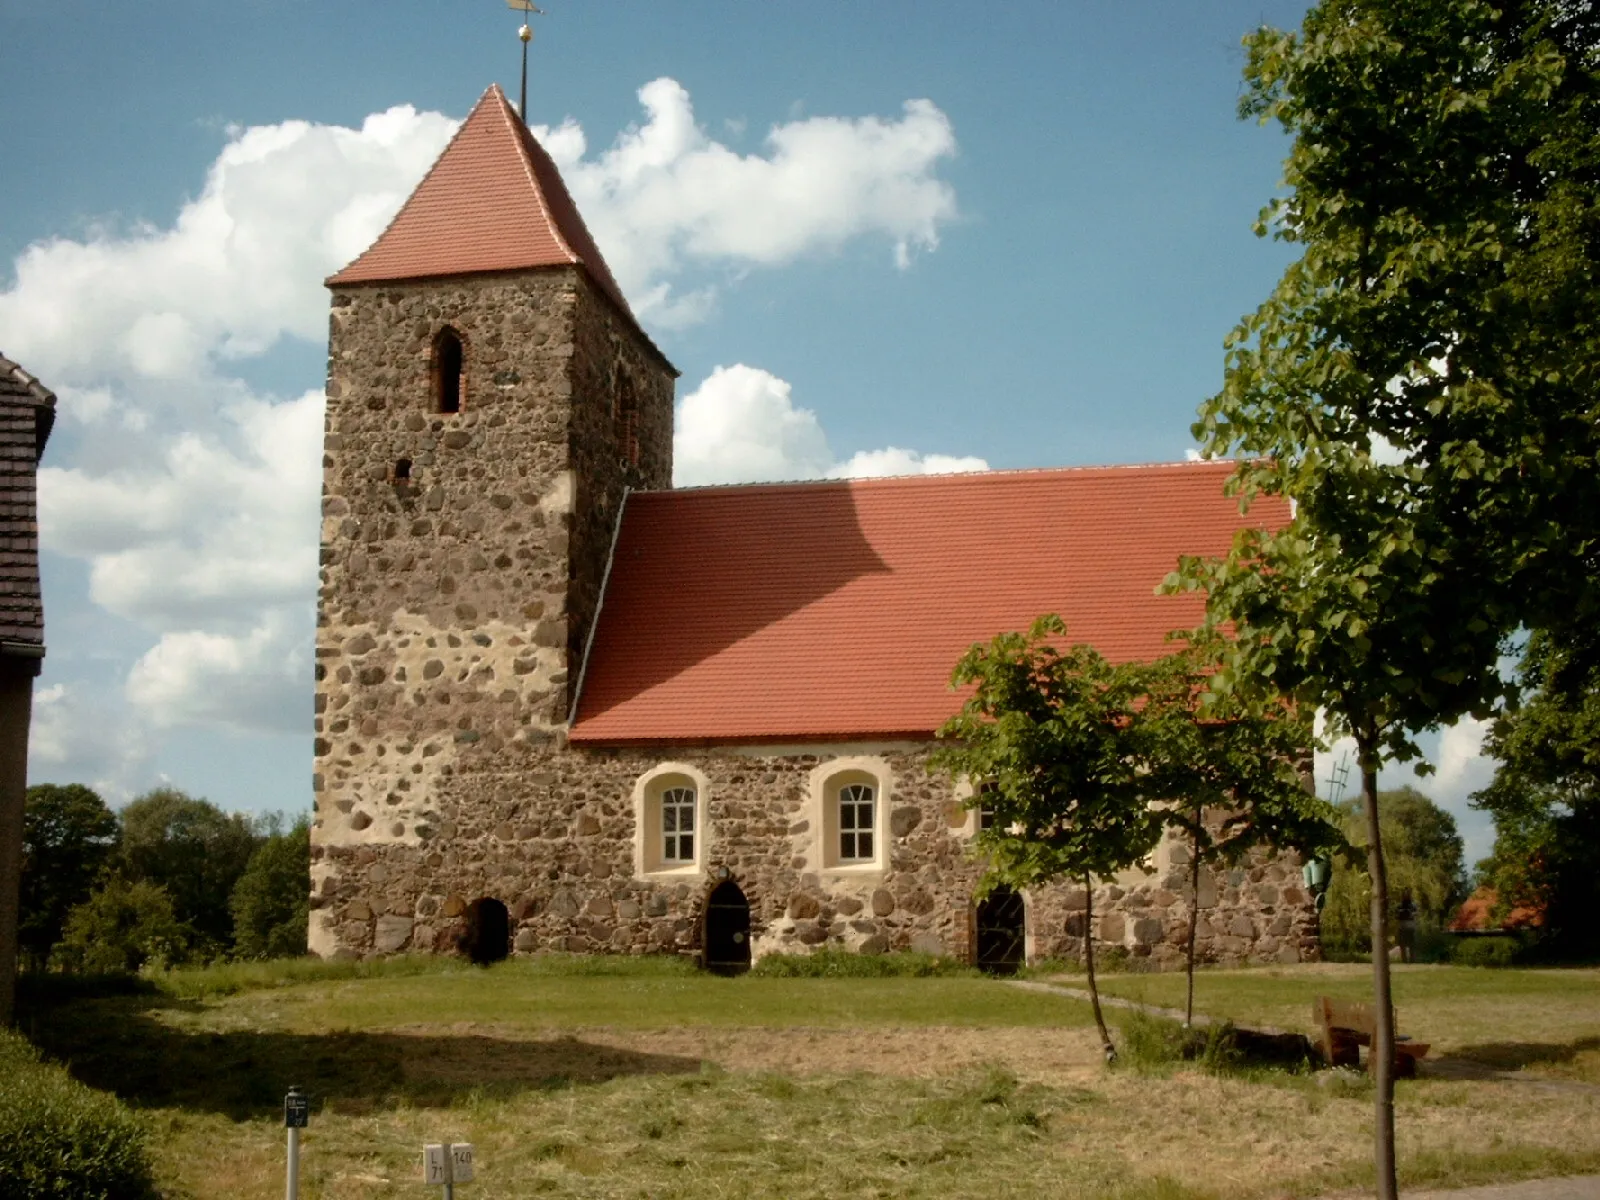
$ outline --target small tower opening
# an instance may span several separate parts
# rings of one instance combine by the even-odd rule
[[[467,908],[467,926],[460,942],[461,948],[473,963],[484,966],[507,959],[510,949],[510,926],[509,913],[504,903],[496,899],[486,897],[473,901]]]
[[[620,457],[628,465],[637,466],[639,462],[638,415],[637,399],[632,380],[625,374],[621,374],[618,379],[614,405],[614,430]]]
[[[463,345],[459,334],[453,328],[445,327],[436,336],[434,344],[433,375],[435,409],[441,413],[458,413],[461,408],[463,385]]]
[[[393,472],[393,481],[398,485],[410,482],[412,464],[411,459],[402,458],[396,461]]]

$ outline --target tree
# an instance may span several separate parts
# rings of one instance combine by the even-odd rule
[[[147,881],[132,882],[113,874],[68,915],[64,936],[56,952],[56,960],[67,969],[93,974],[135,973],[147,964],[178,965],[188,959],[193,932],[175,917],[173,902],[162,887]]]
[[[1391,923],[1397,918],[1400,898],[1409,895],[1414,905],[1419,929],[1440,931],[1468,891],[1462,842],[1454,817],[1416,789],[1408,786],[1378,793],[1378,805],[1389,884],[1390,901],[1387,916]],[[1349,861],[1335,859],[1322,925],[1324,945],[1337,954],[1366,954],[1371,948],[1369,923],[1363,915],[1370,902],[1367,877],[1354,860]],[[1364,816],[1358,799],[1338,805],[1340,822],[1352,846],[1365,847]]]
[[[1600,635],[1590,628],[1535,632],[1526,646],[1519,674],[1535,692],[1519,709],[1502,715],[1493,726],[1486,748],[1501,763],[1490,786],[1474,796],[1473,805],[1492,813],[1496,829],[1495,849],[1481,870],[1504,908],[1527,906],[1543,913],[1542,948],[1557,956],[1590,957],[1600,952],[1600,929],[1593,917],[1600,909],[1600,883],[1593,866],[1600,857]]]
[[[982,781],[981,803],[992,810],[994,820],[976,835],[975,847],[988,863],[982,889],[1002,884],[1023,890],[1064,878],[1083,881],[1085,888],[1085,958],[1093,1012],[1108,1061],[1116,1056],[1098,1001],[1093,952],[1093,877],[1113,874],[1143,859],[1159,840],[1161,826],[1146,794],[1133,739],[1144,679],[1138,665],[1113,666],[1087,644],[1057,650],[1067,633],[1058,615],[1036,619],[1027,634],[1007,633],[969,649],[953,670],[952,686],[975,688],[959,713],[942,726],[930,766],[966,780]]]
[[[230,902],[234,923],[234,954],[241,958],[267,958],[305,955],[309,906],[309,818],[302,815],[288,832],[272,832],[256,851],[233,891]]]
[[[26,970],[42,970],[63,934],[68,912],[87,897],[117,850],[119,831],[118,820],[97,793],[81,784],[40,784],[27,789],[24,817],[20,897],[19,941]]]
[[[131,801],[121,812],[123,832],[119,868],[131,882],[144,881],[162,886],[170,897],[177,920],[191,928],[196,939],[196,954],[211,958],[231,948],[233,936],[230,896],[262,839],[249,818],[241,814],[226,814],[204,799],[191,797],[176,789],[160,787]]]
[[[1146,673],[1147,698],[1138,715],[1140,752],[1148,792],[1169,802],[1162,813],[1166,824],[1189,839],[1189,923],[1186,952],[1186,1025],[1192,1023],[1196,942],[1202,867],[1235,863],[1259,845],[1298,849],[1313,856],[1344,844],[1330,806],[1317,799],[1303,778],[1313,738],[1310,721],[1289,706],[1274,702],[1253,711],[1240,703],[1237,694],[1224,699],[1206,689],[1225,647],[1218,640],[1200,639],[1152,664]]]
[[[1304,248],[1269,298],[1231,334],[1223,390],[1204,405],[1195,432],[1207,454],[1247,456],[1235,481],[1243,495],[1284,494],[1297,501],[1292,525],[1273,535],[1245,533],[1223,563],[1185,565],[1184,583],[1208,589],[1208,619],[1238,634],[1213,689],[1287,694],[1356,736],[1366,819],[1373,945],[1386,945],[1388,897],[1375,783],[1381,759],[1415,757],[1413,734],[1468,713],[1485,717],[1506,689],[1495,668],[1498,648],[1519,624],[1600,611],[1600,419],[1600,300],[1595,287],[1600,205],[1600,13],[1573,0],[1320,0],[1296,34],[1264,28],[1248,37],[1242,115],[1278,121],[1294,140],[1285,168],[1286,195],[1264,212],[1259,228]],[[1380,1197],[1394,1198],[1392,1011],[1386,955],[1374,954],[1376,1165]]]

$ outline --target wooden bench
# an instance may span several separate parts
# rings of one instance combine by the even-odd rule
[[[1375,1033],[1374,1013],[1370,1004],[1318,996],[1313,1003],[1313,1021],[1318,1033],[1316,1041],[1326,1063],[1330,1066],[1358,1066],[1360,1062],[1360,1046],[1371,1046]],[[1414,1077],[1417,1071],[1417,1062],[1428,1054],[1429,1044],[1415,1042],[1396,1034],[1394,1064],[1397,1077]],[[1373,1060],[1369,1050],[1368,1070],[1373,1068]]]

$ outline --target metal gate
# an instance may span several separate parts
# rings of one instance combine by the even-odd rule
[[[1013,889],[1002,886],[996,888],[978,904],[975,919],[975,966],[992,974],[1014,974],[1025,962],[1026,911],[1023,897]]]
[[[707,898],[703,927],[703,967],[712,972],[731,975],[747,971],[751,965],[750,929],[750,908],[744,893],[731,879],[715,887]]]

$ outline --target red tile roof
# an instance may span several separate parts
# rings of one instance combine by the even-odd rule
[[[497,84],[483,94],[448,146],[377,241],[358,258],[325,282],[333,286],[581,264],[624,314],[632,315],[621,291],[594,242],[553,161],[528,130]]]
[[[570,740],[581,745],[880,738],[930,735],[960,704],[947,682],[954,663],[971,643],[1026,626],[1044,612],[1060,612],[1073,640],[1087,640],[1114,661],[1154,658],[1167,650],[1166,633],[1198,624],[1204,605],[1199,595],[1157,596],[1154,591],[1182,554],[1221,555],[1244,525],[1278,527],[1289,520],[1286,501],[1259,500],[1246,519],[1222,490],[1232,463],[1189,463],[697,489],[632,494],[628,500]]]
[[[8,653],[6,646],[43,647],[44,617],[40,587],[36,501],[36,470],[54,419],[55,395],[14,362],[0,354],[0,653]]]

